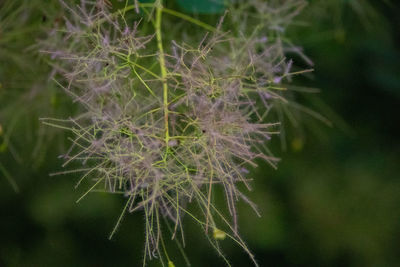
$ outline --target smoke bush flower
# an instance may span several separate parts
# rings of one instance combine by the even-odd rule
[[[83,172],[77,186],[86,181],[92,185],[81,199],[92,191],[103,191],[123,194],[127,199],[125,207],[111,236],[114,234],[125,212],[143,211],[145,215],[145,258],[158,258],[173,265],[166,251],[161,230],[162,218],[166,218],[173,240],[180,234],[180,243],[185,244],[182,223],[184,216],[194,219],[204,231],[211,244],[229,265],[222,252],[218,241],[228,237],[245,249],[256,266],[255,258],[239,235],[235,205],[240,199],[246,202],[258,213],[256,206],[238,189],[237,184],[243,184],[250,190],[248,167],[256,167],[255,159],[263,159],[275,167],[278,159],[270,154],[267,145],[273,135],[279,134],[280,121],[268,120],[271,111],[288,102],[285,98],[290,96],[282,83],[290,81],[291,76],[303,71],[291,72],[295,65],[285,57],[286,46],[281,38],[283,31],[304,5],[302,0],[270,1],[252,0],[234,4],[215,27],[166,7],[162,1],[130,5],[118,10],[107,1],[91,1],[81,0],[79,5],[74,6],[61,2],[65,8],[64,25],[42,42],[43,52],[50,54],[55,76],[59,84],[81,107],[81,115],[66,120],[54,119],[43,119],[44,123],[72,131],[75,137],[71,139],[72,147],[63,157],[66,165],[73,161],[82,162],[82,168],[60,173]],[[203,37],[196,33],[191,38],[180,36],[166,36],[167,15],[193,23]],[[215,186],[223,188],[229,213],[228,217],[213,203],[212,197]]]

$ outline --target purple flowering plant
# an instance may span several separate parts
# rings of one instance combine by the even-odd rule
[[[63,168],[75,161],[82,166],[54,174],[82,173],[76,187],[86,182],[89,188],[78,201],[82,200],[89,192],[105,192],[124,195],[126,203],[109,238],[115,234],[125,214],[141,210],[145,218],[144,266],[148,259],[158,258],[164,266],[174,266],[164,241],[168,237],[176,241],[188,265],[190,264],[185,255],[184,219],[193,219],[203,231],[211,245],[230,267],[229,259],[222,252],[220,240],[230,239],[244,250],[257,267],[257,260],[239,234],[236,207],[237,201],[244,201],[260,216],[256,206],[239,187],[251,190],[250,168],[256,168],[258,159],[266,161],[275,169],[278,161],[267,148],[271,138],[282,133],[282,116],[287,115],[292,122],[302,111],[318,117],[319,115],[295,102],[295,86],[291,85],[293,76],[311,72],[312,62],[285,36],[287,28],[306,4],[305,0],[264,1],[260,0],[237,1],[226,5],[226,12],[219,19],[217,15],[207,17],[203,20],[193,15],[181,12],[167,1],[157,0],[153,2],[125,1],[120,2],[80,0],[78,4],[61,2],[64,8],[62,18],[39,44],[52,67],[52,77],[71,99],[80,106],[79,115],[66,119],[42,118],[44,124],[67,130],[72,133],[71,148],[61,157],[65,160]],[[226,201],[227,214],[213,201],[216,187],[223,189]],[[301,68],[288,56],[292,52],[310,68]],[[167,233],[161,231],[166,224]]]

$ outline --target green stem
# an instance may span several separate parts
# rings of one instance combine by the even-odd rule
[[[163,12],[176,17],[180,18],[200,27],[201,27],[211,32],[216,32],[217,30],[218,29],[210,25],[192,17],[177,11],[173,10],[163,7],[161,7],[162,11]],[[117,11],[111,14],[112,18],[122,13],[124,14],[129,11],[136,9],[138,6],[134,5],[129,5],[124,8]],[[139,3],[139,7],[144,8],[151,8],[155,6],[155,4],[153,3]],[[103,23],[107,21],[107,20],[108,19],[105,18],[98,20],[96,24],[94,25],[96,26]]]
[[[157,6],[156,11],[156,20],[155,24],[156,32],[156,36],[159,53],[159,60],[161,72],[161,76],[163,87],[163,105],[164,113],[165,135],[165,140],[166,146],[168,149],[169,137],[169,122],[168,115],[169,117],[168,102],[168,86],[166,78],[167,76],[167,71],[165,63],[165,57],[163,45],[162,40],[161,26],[162,18],[162,10],[163,12],[162,0],[161,0]]]
[[[163,12],[177,17],[187,21],[205,29],[211,32],[216,32],[217,30],[216,28],[208,24],[194,18],[185,14],[178,12],[177,11],[165,8],[163,8]]]

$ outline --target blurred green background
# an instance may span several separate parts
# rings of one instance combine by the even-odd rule
[[[240,231],[262,266],[400,266],[400,54],[400,9],[396,1],[330,0],[313,0],[298,19],[298,26],[291,28],[289,35],[294,43],[302,47],[315,64],[312,80],[301,81],[304,85],[321,89],[321,93],[300,99],[333,121],[334,127],[330,128],[305,117],[303,128],[289,127],[287,150],[275,153],[282,159],[278,171],[263,163],[250,174],[255,178],[253,192],[249,193],[251,199],[258,204],[263,216],[259,218],[243,203],[239,204]],[[107,238],[122,210],[123,198],[110,195],[92,194],[78,205],[74,203],[82,192],[73,187],[79,177],[73,175],[49,177],[49,173],[59,170],[63,160],[56,158],[67,147],[66,136],[58,131],[44,137],[33,133],[39,123],[36,117],[62,116],[68,103],[62,103],[56,95],[61,94],[51,82],[46,90],[32,86],[46,81],[46,64],[33,54],[27,45],[33,45],[42,25],[48,24],[53,12],[57,12],[55,1],[36,0],[28,1],[19,0],[15,6],[35,10],[32,15],[22,19],[18,17],[6,20],[6,0],[0,0],[0,60],[0,206],[0,266],[141,266],[144,235],[143,216],[140,212],[126,216],[115,238],[109,242]],[[199,229],[188,218],[185,223],[187,242],[187,253],[193,266],[223,266],[222,260],[218,258]],[[234,266],[252,266],[246,254],[227,240],[222,243]],[[176,266],[184,266],[179,253],[171,251]],[[14,120],[18,122],[11,135],[10,126]],[[21,30],[28,25],[33,25],[28,31]],[[14,192],[10,179],[17,184]],[[279,151],[280,144],[276,143],[274,151]],[[160,266],[155,260],[150,266]],[[33,150],[39,151],[32,159]],[[15,27],[20,30],[10,34]],[[22,63],[17,60],[22,53]]]

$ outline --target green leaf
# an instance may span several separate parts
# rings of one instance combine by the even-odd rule
[[[207,14],[211,14],[222,13],[225,9],[226,0],[177,0],[178,3],[181,8],[185,11],[191,13]]]

